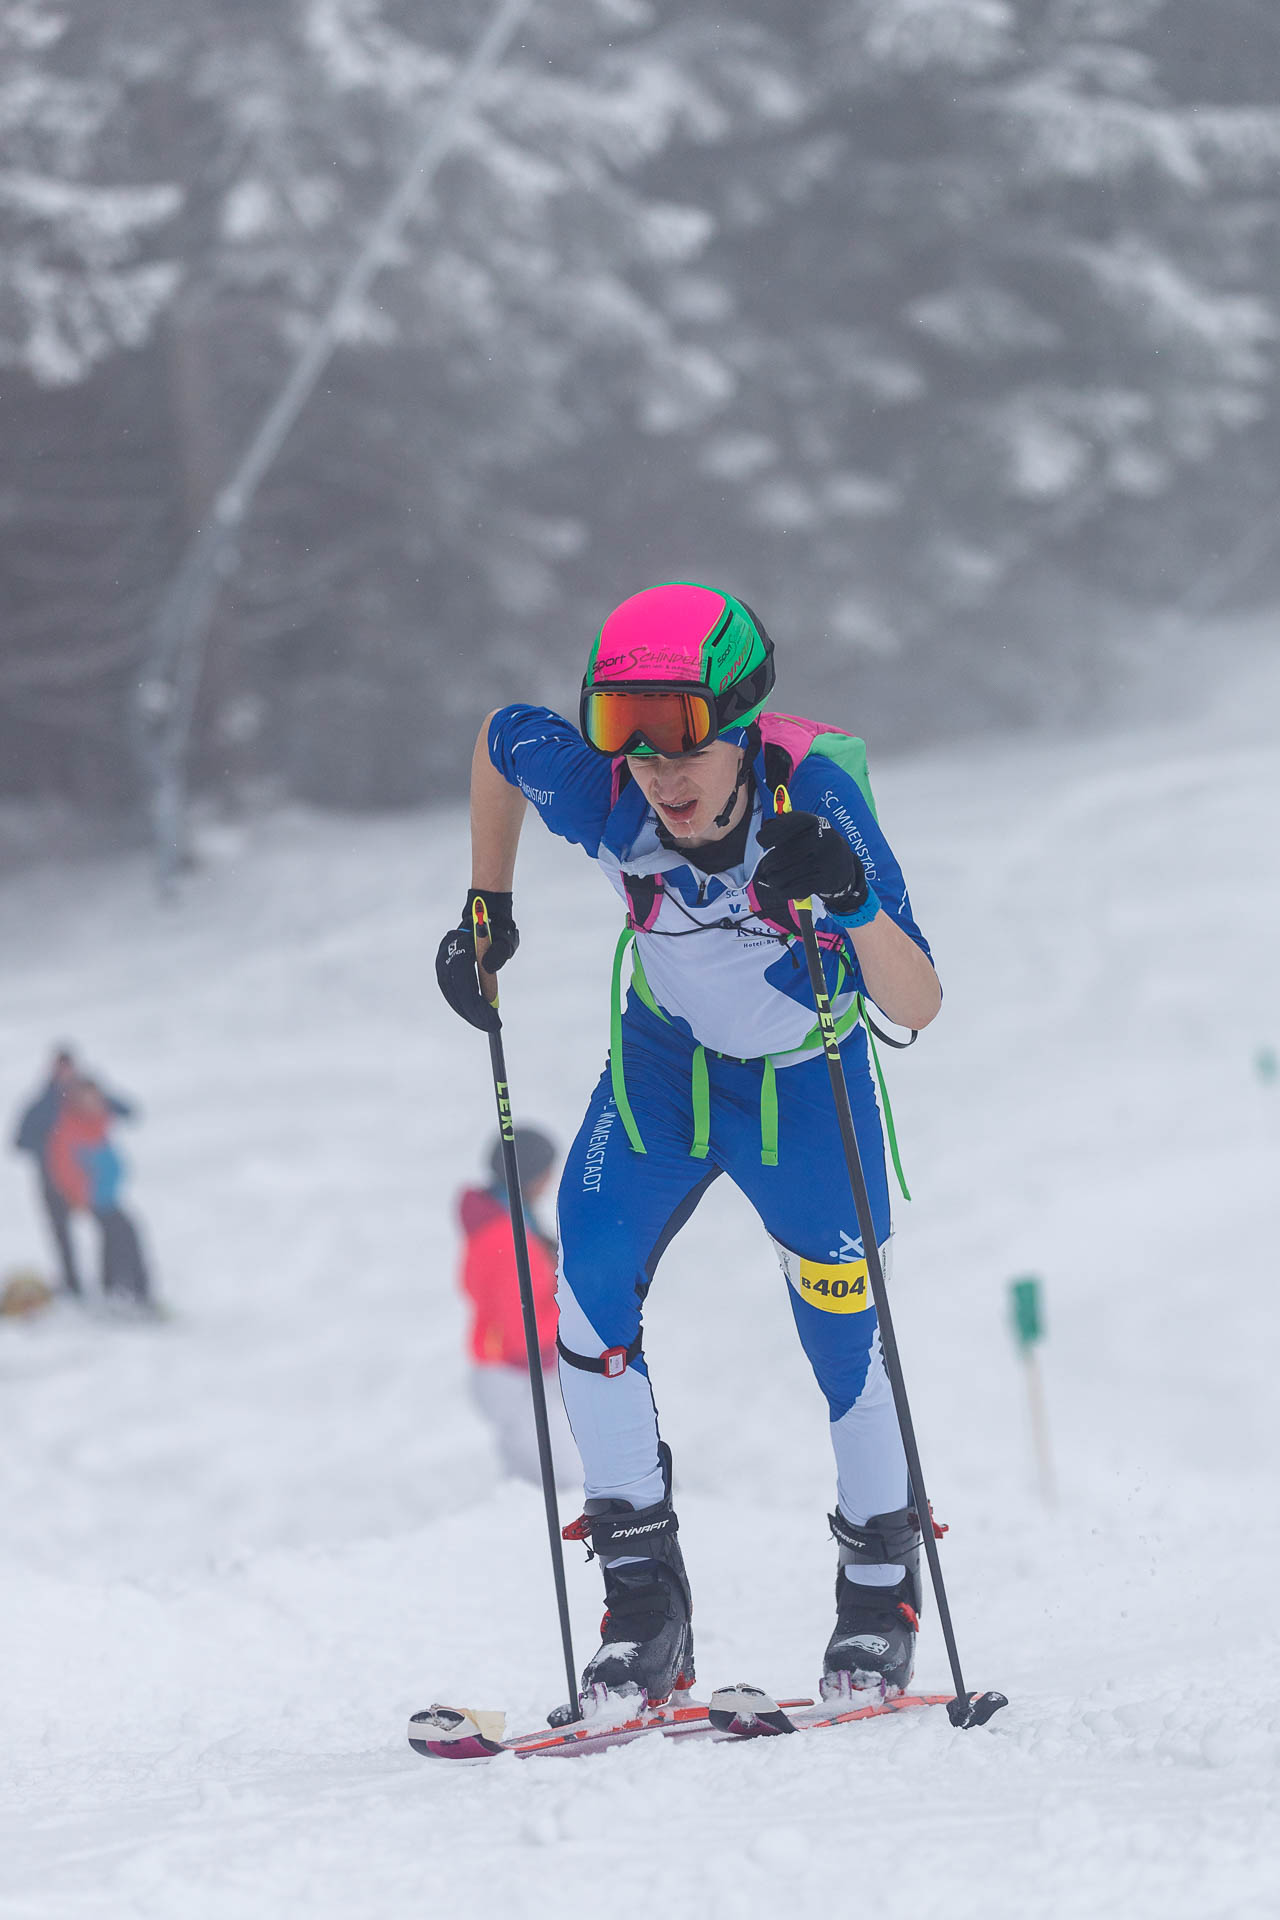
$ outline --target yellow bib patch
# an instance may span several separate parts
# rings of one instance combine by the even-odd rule
[[[789,1254],[783,1264],[789,1283],[803,1300],[822,1311],[841,1314],[860,1313],[873,1305],[866,1260],[841,1263],[823,1263]]]

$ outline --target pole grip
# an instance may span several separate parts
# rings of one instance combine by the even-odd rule
[[[477,981],[482,995],[496,1010],[499,1004],[499,992],[496,974],[483,965],[480,950],[480,941],[484,939],[486,952],[491,939],[487,905],[482,895],[477,894],[472,904],[472,923],[476,954]]]

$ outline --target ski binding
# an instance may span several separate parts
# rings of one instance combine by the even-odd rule
[[[863,1693],[852,1689],[834,1692],[820,1704],[786,1702],[779,1704],[760,1688],[744,1683],[713,1692],[708,1715],[712,1728],[721,1735],[740,1739],[811,1731],[924,1707],[945,1705],[952,1725],[964,1729],[981,1725],[1008,1702],[1006,1696],[995,1691],[976,1695]]]

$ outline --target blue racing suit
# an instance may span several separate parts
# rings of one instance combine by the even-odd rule
[[[584,744],[574,726],[546,709],[515,705],[494,715],[488,741],[493,765],[530,800],[552,831],[585,848],[627,902],[635,935],[635,971],[604,1071],[565,1164],[559,1195],[561,1388],[585,1471],[586,1494],[647,1506],[663,1498],[656,1412],[641,1342],[643,1303],[663,1252],[716,1176],[724,1172],[755,1207],[779,1255],[799,1336],[829,1406],[841,1511],[856,1525],[907,1505],[907,1473],[883,1363],[861,1241],[802,950],[756,912],[749,882],[761,852],[755,831],[772,806],[762,754],[755,765],[754,815],[740,868],[708,876],[684,853],[663,845],[640,789]],[[890,1217],[880,1120],[856,999],[863,985],[851,941],[817,898],[814,907],[834,1011],[850,1025],[841,1050],[878,1240],[887,1253]],[[853,776],[817,757],[801,760],[789,783],[794,807],[826,814],[852,842],[884,909],[926,953],[896,860]]]

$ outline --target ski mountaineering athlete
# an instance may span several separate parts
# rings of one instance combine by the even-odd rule
[[[774,678],[772,641],[745,603],[704,585],[657,585],[625,600],[603,624],[583,682],[579,729],[547,708],[514,704],[489,715],[478,737],[471,780],[473,878],[461,924],[440,943],[437,978],[454,1011],[484,1030],[499,1018],[477,979],[477,958],[491,977],[518,949],[511,892],[525,807],[595,860],[626,904],[627,920],[615,960],[610,1056],[566,1162],[560,1188],[559,1371],[563,1398],[585,1473],[585,1513],[576,1530],[602,1563],[607,1607],[601,1644],[581,1675],[584,1704],[618,1694],[655,1705],[693,1681],[692,1602],[642,1339],[642,1307],[663,1251],[721,1172],[753,1203],[777,1251],[800,1339],[828,1405],[836,1464],[836,1623],[824,1656],[823,1698],[872,1689],[898,1695],[910,1681],[921,1600],[920,1539],[799,932],[789,901],[811,897],[877,1234],[885,1252],[891,1223],[882,1138],[862,1015],[863,995],[898,1025],[919,1030],[936,1015],[942,994],[897,862],[877,823],[860,742],[832,726],[765,711]],[[490,938],[478,948],[471,907],[481,894]],[[630,946],[633,978],[623,1006],[620,974]],[[794,811],[776,811],[778,786],[788,787]]]

